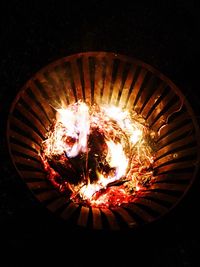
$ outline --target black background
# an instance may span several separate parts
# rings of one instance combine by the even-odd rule
[[[113,266],[118,264],[124,266],[160,266],[200,266],[199,254],[200,244],[200,232],[199,205],[200,183],[199,174],[191,189],[181,203],[169,214],[161,220],[154,224],[137,231],[114,233],[107,233],[91,232],[70,227],[56,219],[37,202],[17,175],[9,159],[6,143],[6,124],[8,111],[11,103],[22,86],[34,73],[49,63],[64,56],[83,51],[111,51],[135,57],[157,68],[177,85],[187,97],[196,113],[197,118],[200,122],[199,95],[199,71],[198,67],[200,22],[200,10],[197,6],[195,1],[160,1],[147,3],[139,1],[123,1],[119,3],[107,1],[63,1],[2,1],[1,16],[1,49],[0,76],[1,80],[0,97],[0,129],[1,133],[0,144],[0,232],[0,266],[47,266],[54,261],[57,266],[83,266],[100,264]]]

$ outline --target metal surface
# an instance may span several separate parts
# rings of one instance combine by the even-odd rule
[[[182,198],[192,184],[198,169],[200,156],[199,151],[199,129],[191,107],[178,88],[167,78],[152,67],[137,60],[116,54],[103,52],[89,52],[74,55],[61,59],[47,66],[30,79],[18,94],[10,110],[7,133],[9,151],[17,171],[34,194],[47,208],[61,217],[78,225],[98,229],[110,229],[114,230],[128,227],[133,228],[156,220],[173,208]],[[150,188],[136,198],[134,202],[121,207],[106,209],[86,207],[72,203],[66,203],[64,196],[53,187],[47,179],[38,154],[41,145],[50,124],[55,117],[55,110],[51,108],[76,102],[80,99],[92,103],[103,103],[112,104],[134,110],[143,116],[149,124],[151,129],[160,133],[156,141],[157,145],[156,157],[154,165],[154,172],[156,179]]]

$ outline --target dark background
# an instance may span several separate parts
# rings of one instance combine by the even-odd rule
[[[187,97],[196,113],[197,118],[200,122],[199,72],[198,68],[200,21],[200,10],[197,6],[195,1],[160,1],[148,3],[137,1],[122,1],[118,4],[107,1],[63,1],[13,1],[1,2],[1,45],[0,78],[1,82],[0,95],[0,202],[0,266],[47,266],[54,261],[57,266],[105,265],[140,266],[181,266],[199,266],[200,232],[199,206],[200,184],[199,174],[191,189],[180,204],[168,215],[156,223],[134,232],[110,233],[91,232],[70,227],[52,216],[34,198],[17,175],[9,159],[6,143],[6,124],[8,111],[11,103],[22,86],[34,73],[49,63],[64,56],[83,51],[111,51],[135,57],[157,68],[177,85]]]

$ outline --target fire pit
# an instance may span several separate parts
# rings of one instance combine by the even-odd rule
[[[117,229],[129,227],[133,228],[153,221],[165,214],[177,204],[187,191],[192,183],[198,170],[199,160],[199,129],[191,107],[178,88],[167,78],[152,67],[137,60],[113,53],[97,52],[91,52],[73,55],[59,60],[44,68],[28,81],[17,96],[10,110],[7,135],[10,154],[17,171],[37,198],[50,210],[65,219],[81,226],[97,229]]]

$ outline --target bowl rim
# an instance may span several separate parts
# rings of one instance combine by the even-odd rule
[[[167,210],[167,211],[162,213],[154,218],[150,223],[152,223],[159,220],[168,214],[178,205],[179,205],[182,200],[190,189],[195,180],[200,169],[200,127],[196,118],[195,113],[191,105],[182,92],[171,79],[164,75],[159,70],[148,64],[134,57],[118,53],[113,52],[99,51],[90,51],[77,53],[63,57],[51,62],[45,66],[41,68],[31,76],[19,90],[11,104],[7,120],[6,131],[6,138],[9,155],[14,166],[20,178],[24,180],[22,176],[19,171],[12,154],[10,143],[10,137],[9,133],[10,129],[10,119],[17,103],[23,93],[27,88],[29,83],[34,80],[35,77],[42,72],[53,68],[58,65],[71,60],[86,56],[87,57],[97,57],[101,58],[106,57],[120,59],[128,62],[133,63],[146,69],[159,78],[167,83],[170,87],[182,100],[189,114],[195,129],[195,133],[194,133],[197,144],[197,156],[196,161],[197,163],[193,172],[193,175],[185,189],[182,193],[177,199]],[[37,200],[41,203],[37,198],[32,190],[29,189]],[[145,222],[144,224],[149,224],[149,222]]]

